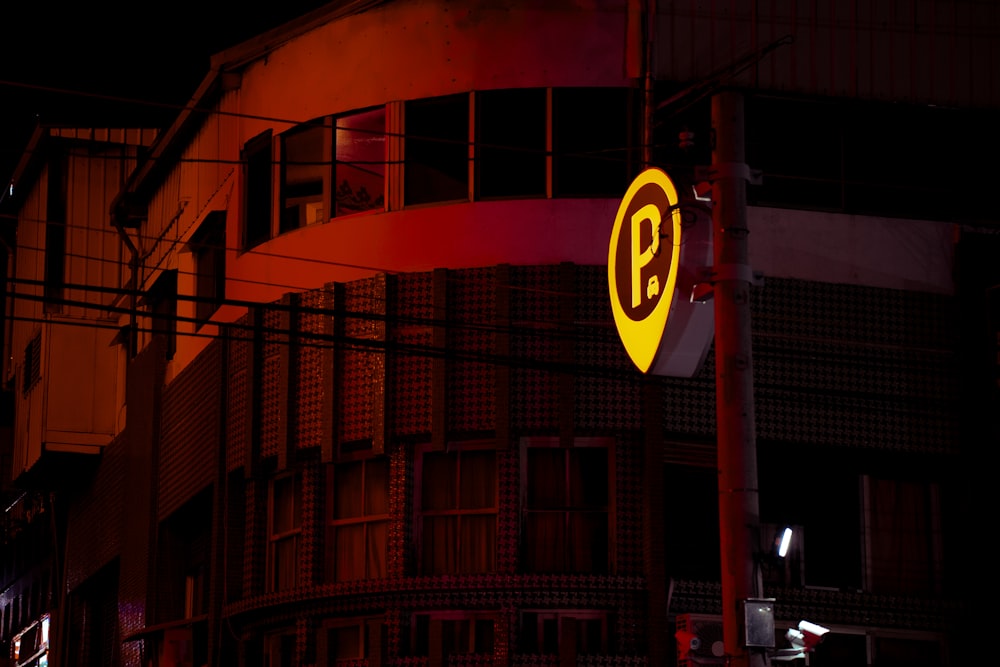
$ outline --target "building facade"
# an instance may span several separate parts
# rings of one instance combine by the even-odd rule
[[[45,130],[27,152],[6,205],[17,222],[4,375],[13,406],[0,632],[6,656],[16,665],[686,665],[725,662],[716,645],[721,612],[714,357],[710,352],[692,377],[645,377],[631,365],[615,330],[608,297],[608,239],[620,200],[632,178],[648,165],[663,167],[685,193],[684,225],[710,225],[695,197],[712,156],[709,99],[720,90],[738,90],[744,100],[747,161],[763,178],[747,188],[750,262],[763,277],[751,291],[762,595],[775,599],[776,641],[802,618],[831,628],[808,664],[957,665],[972,655],[962,639],[986,557],[958,552],[986,491],[980,451],[996,440],[997,210],[983,192],[996,170],[967,171],[979,153],[998,148],[996,72],[996,12],[974,0],[868,10],[855,3],[783,8],[746,3],[372,1],[336,2],[215,56],[190,104],[160,133]],[[782,561],[769,556],[773,534],[795,525],[797,541]],[[697,649],[678,645],[678,628],[700,636]]]

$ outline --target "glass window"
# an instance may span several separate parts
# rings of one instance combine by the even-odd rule
[[[151,318],[151,328],[153,336],[162,338],[165,346],[166,359],[172,359],[176,351],[177,309],[177,269],[162,272],[147,292],[147,303],[149,314]]]
[[[387,458],[379,457],[335,464],[330,467],[330,494],[328,528],[328,549],[327,560],[328,576],[336,582],[386,576],[386,554],[388,527],[389,464]]]
[[[263,667],[292,667],[295,663],[295,631],[287,630],[279,632],[267,633],[263,638]]]
[[[195,294],[197,300],[195,305],[196,317],[200,325],[207,321],[225,299],[225,233],[226,211],[213,211],[207,215],[192,240],[191,246],[194,254],[196,275]]]
[[[244,175],[243,248],[248,249],[268,240],[271,236],[272,174],[272,136],[269,130],[245,143],[242,153]]]
[[[465,449],[446,452],[426,452],[422,458],[420,502],[422,571],[427,574],[486,572],[495,570],[497,502],[496,455],[493,449]]]
[[[476,157],[477,197],[488,198],[495,197],[544,196],[546,192],[546,91],[542,89],[488,90],[476,95]]]
[[[557,611],[524,611],[521,616],[521,649],[523,653],[567,656],[608,654],[614,650],[611,634],[610,616],[607,612],[596,610],[561,610]]]
[[[385,111],[383,107],[340,117],[336,121],[335,144],[334,190],[335,216],[341,216],[359,212],[384,208],[386,144]]]
[[[350,665],[354,666],[368,664],[369,659],[373,663],[384,664],[387,639],[387,628],[382,618],[342,618],[330,619],[323,622],[319,632],[317,644],[318,664],[334,666],[339,665]]]
[[[758,96],[749,98],[746,109],[747,140],[746,144],[747,162],[763,172],[762,184],[746,189],[751,204],[805,205],[830,210],[840,210],[842,206],[842,166],[843,160],[842,131],[844,110],[831,105]]]
[[[323,207],[324,178],[328,168],[324,159],[324,137],[327,131],[319,120],[308,125],[291,130],[281,135],[282,176],[281,185],[281,211],[280,232],[286,232],[311,224],[323,222],[325,213]]]
[[[637,152],[631,148],[640,144],[635,138],[639,117],[632,90],[627,88],[555,88],[553,92],[553,195],[569,197],[621,197],[626,190],[638,160]]]
[[[922,595],[938,593],[940,586],[940,518],[936,485],[919,481],[868,477],[866,486],[868,526],[866,532],[870,552],[869,589],[872,593],[902,595]]]
[[[268,591],[286,590],[297,585],[298,546],[301,529],[301,497],[300,480],[298,475],[286,475],[272,480],[270,499],[268,577]]]
[[[493,617],[462,612],[444,612],[440,613],[416,614],[413,618],[411,626],[411,654],[419,658],[439,654],[443,657],[454,655],[492,655],[494,651],[494,642],[495,622]],[[431,646],[432,638],[440,638],[441,645],[437,647]],[[431,631],[431,625],[440,625],[440,631]]]
[[[526,502],[524,522],[524,552],[526,570],[533,572],[588,572],[603,573],[609,571],[609,454],[606,446],[566,447],[529,446],[526,451]]]
[[[761,549],[768,549],[777,529],[789,525],[796,526],[790,551],[784,562],[770,564],[770,583],[818,586],[858,590],[862,587],[862,557],[860,521],[861,511],[858,472],[851,460],[828,451],[807,452],[802,447],[776,447],[761,448],[758,453],[758,468],[760,495],[760,515],[762,520]],[[793,459],[800,468],[811,472],[807,475],[788,475],[788,463]]]
[[[404,108],[405,124],[404,147],[404,203],[408,205],[468,199],[469,127],[469,95],[462,94],[406,102]]]

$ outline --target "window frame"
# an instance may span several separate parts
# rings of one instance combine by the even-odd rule
[[[207,214],[192,237],[189,246],[193,256],[195,277],[194,286],[196,327],[199,328],[209,321],[214,312],[225,302],[226,276],[226,234],[227,214],[226,210],[213,210]]]
[[[266,570],[267,575],[266,592],[274,592],[296,588],[300,583],[300,574],[298,564],[298,558],[302,529],[302,477],[298,470],[277,475],[270,479],[268,484],[267,523],[268,544]],[[292,501],[291,510],[291,527],[286,531],[276,532],[276,486],[290,480],[291,486]],[[288,541],[292,542],[292,581],[286,585],[279,580],[280,576],[278,546]]]
[[[178,269],[168,269],[162,271],[145,293],[144,300],[147,310],[147,315],[150,319],[150,326],[151,338],[162,337],[167,361],[173,359],[177,349],[178,311]]]
[[[240,219],[240,247],[243,252],[248,251],[274,238],[274,193],[275,179],[274,138],[272,129],[267,129],[248,140],[244,143],[240,153],[242,168],[243,185],[242,208]]]
[[[386,527],[386,538],[382,555],[383,577],[388,576],[388,528],[391,517],[390,505],[391,473],[391,462],[387,455],[377,455],[367,450],[360,455],[344,456],[326,466],[326,505],[324,511],[324,524],[326,533],[324,565],[326,579],[331,582],[355,581],[376,578],[372,576],[369,570],[370,559],[369,548],[369,529],[372,524],[384,523]],[[337,577],[337,558],[336,543],[333,537],[337,527],[363,525],[363,546],[365,553],[364,576],[359,578],[341,579]],[[362,480],[362,511],[361,515],[336,519],[336,476],[338,466],[353,465],[360,464]],[[386,495],[385,500],[386,512],[377,514],[368,514],[364,503],[367,496],[368,466],[376,461],[385,465]]]
[[[863,578],[864,590],[869,592],[896,595],[938,595],[942,594],[944,575],[942,509],[940,482],[932,480],[894,477],[889,475],[861,474],[862,499],[862,516],[864,555]],[[899,579],[895,582],[900,588],[892,588],[892,582],[875,580],[879,573],[888,569],[902,573],[902,568],[878,567],[878,555],[874,553],[877,522],[873,505],[876,496],[872,486],[877,483],[892,484],[896,494],[908,487],[919,491],[925,503],[922,514],[924,521],[920,527],[925,533],[924,540],[920,545],[925,553],[928,580],[923,587],[917,582]],[[892,535],[894,548],[912,553],[914,549],[907,549],[903,542],[904,536],[897,532]],[[917,513],[907,503],[906,514],[911,517],[916,517]],[[894,527],[899,525],[893,521]]]
[[[410,634],[408,646],[409,655],[413,657],[428,657],[436,652],[436,647],[431,646],[431,637],[430,628],[432,623],[468,623],[466,642],[466,650],[451,650],[445,646],[445,628],[441,631],[442,644],[440,648],[443,658],[451,655],[472,656],[494,656],[496,651],[499,611],[438,611],[433,611],[418,611],[410,614]],[[477,645],[476,623],[487,622],[492,624],[489,650]],[[427,618],[427,636],[422,636],[423,631],[421,618]]]
[[[549,110],[550,140],[553,159],[551,167],[552,199],[591,198],[618,198],[638,172],[641,149],[638,138],[641,134],[640,105],[635,88],[626,86],[552,86]],[[625,106],[624,117],[608,117],[595,120],[593,115],[606,112],[619,101],[610,99],[610,95],[621,95]],[[618,145],[618,137],[609,137],[606,133],[619,126],[624,133],[623,146]],[[569,115],[579,118],[584,127],[573,127],[562,121]],[[611,163],[619,159],[606,153],[623,153],[624,164],[617,166]],[[596,181],[582,179],[580,174],[600,172]],[[605,135],[585,129],[596,125],[598,129],[605,127]],[[585,121],[579,111],[580,107],[589,107]]]
[[[476,201],[515,199],[547,198],[550,194],[551,142],[551,88],[519,88],[493,89],[475,91],[473,97],[474,110],[472,127],[474,156],[473,160],[475,197]],[[512,146],[504,143],[490,144],[483,135],[487,131],[491,134],[498,131],[493,127],[484,128],[484,117],[491,118],[493,113],[492,103],[504,108],[521,109],[518,105],[500,101],[505,94],[512,97],[540,96],[540,106],[537,110],[542,115],[533,122],[539,122],[541,131],[540,144],[533,146],[528,145]],[[535,191],[528,189],[518,192],[505,192],[491,191],[492,170],[500,163],[500,172],[522,176],[529,171],[526,167],[537,169],[536,159],[540,164],[540,180]],[[529,122],[528,114],[524,113],[516,118],[521,129]],[[484,170],[488,186],[484,189]],[[501,113],[505,118],[509,119],[510,115]],[[497,102],[491,102],[490,98],[497,98]],[[531,154],[537,150],[537,157]],[[503,126],[501,121],[496,127]],[[485,170],[484,165],[491,165]]]
[[[579,646],[583,633],[577,633],[577,642],[572,648],[572,655],[609,655],[614,649],[613,611],[601,609],[544,609],[526,608],[519,611],[520,632],[522,639],[521,652],[528,655],[557,655],[564,658],[570,650],[562,644],[564,622],[568,619],[587,622],[596,621],[600,622],[600,650],[595,652]],[[554,641],[556,652],[546,650],[546,645],[550,643],[544,626],[547,621],[554,621],[556,634]],[[535,647],[524,644],[525,638],[529,636],[525,629],[532,620],[536,624],[534,635]]]
[[[616,510],[615,463],[615,439],[608,437],[587,437],[573,438],[573,447],[564,447],[561,439],[556,437],[526,437],[521,439],[521,543],[522,567],[524,571],[541,574],[613,574],[616,570],[616,535],[615,514]],[[567,452],[564,462],[564,471],[569,474],[569,457],[568,452],[585,448],[603,448],[607,454],[607,503],[598,510],[593,507],[571,507],[568,500],[563,509],[547,508],[531,508],[529,501],[530,482],[528,453],[530,449],[561,449]],[[529,514],[564,512],[564,526],[568,525],[573,512],[593,512],[603,510],[607,519],[607,540],[606,567],[602,570],[581,571],[566,569],[568,553],[574,548],[568,538],[565,544],[566,551],[563,555],[563,569],[554,571],[535,570],[529,567],[527,531]],[[568,477],[564,488],[567,495],[571,494]]]
[[[295,660],[295,646],[297,634],[294,628],[283,628],[264,633],[261,638],[262,660],[264,667],[291,667]],[[291,646],[291,653],[287,662],[282,658],[286,657],[283,653],[287,650],[289,642]]]
[[[389,112],[385,104],[343,112],[333,116],[331,156],[330,218],[342,218],[380,213],[387,211],[389,175],[390,134],[388,128]],[[339,137],[341,132],[363,132],[363,130],[341,126],[345,120],[381,112],[382,119],[382,136],[381,189],[374,201],[378,204],[365,209],[341,213],[338,201],[338,194],[340,190],[339,177],[339,169],[342,163],[353,169],[362,169],[351,162],[341,163]]]
[[[414,464],[416,480],[413,499],[414,513],[414,541],[416,546],[417,564],[417,571],[423,575],[458,574],[472,574],[496,572],[498,561],[496,546],[497,533],[499,526],[499,458],[497,454],[496,444],[492,441],[471,441],[473,442],[451,443],[445,450],[435,449],[429,444],[417,447]],[[425,510],[423,492],[427,481],[425,477],[425,457],[429,455],[456,454],[455,504],[460,506],[461,482],[461,456],[463,452],[484,452],[493,453],[493,502],[490,508],[455,508]],[[461,516],[493,516],[493,552],[487,556],[489,562],[486,568],[463,572],[459,566],[461,559]],[[449,517],[456,516],[455,542],[450,546],[454,549],[453,558],[457,568],[452,572],[431,572],[425,560],[425,517]]]
[[[318,665],[327,665],[331,667],[338,665],[357,665],[371,658],[375,650],[384,655],[385,651],[387,627],[384,618],[380,616],[364,616],[362,617],[330,618],[322,619],[317,630],[316,652]],[[358,640],[358,655],[351,657],[334,658],[332,653],[336,650],[329,638],[331,632],[353,627],[359,633]],[[380,636],[377,645],[373,640],[374,629],[379,629]]]
[[[436,206],[470,201],[474,182],[473,175],[475,124],[473,95],[469,92],[458,93],[407,100],[402,104],[403,114],[402,150],[403,159],[402,178],[402,203],[405,208],[428,206]],[[464,155],[465,167],[456,169],[456,174],[462,173],[461,180],[456,183],[462,187],[462,193],[452,197],[434,198],[436,196],[415,198],[416,187],[413,183],[416,179],[417,173],[413,171],[415,166],[427,166],[422,160],[423,154],[419,160],[412,157],[412,153],[424,153],[433,142],[439,142],[438,148],[443,149],[455,143],[454,154],[446,157],[454,160],[459,154]],[[465,108],[464,118],[464,138],[429,136],[411,133],[410,120],[415,108],[422,105],[430,106],[436,103],[444,104],[449,100],[457,101],[463,99]],[[445,150],[437,150],[436,160],[443,160]]]
[[[279,172],[278,181],[278,208],[277,235],[282,235],[308,226],[327,223],[331,217],[330,200],[332,165],[332,152],[333,132],[331,116],[323,116],[289,128],[277,135]],[[319,171],[319,185],[318,200],[316,194],[291,196],[288,178],[291,165],[302,171]],[[311,150],[319,150],[318,160],[314,162],[308,160],[291,162],[288,156],[290,140],[304,137],[311,133],[317,134],[308,144]],[[318,202],[319,206],[316,218],[311,220],[307,215],[303,220],[302,209],[308,210],[308,204]],[[289,224],[289,213],[292,209],[295,213],[294,224]],[[290,210],[289,205],[290,200],[301,200]]]

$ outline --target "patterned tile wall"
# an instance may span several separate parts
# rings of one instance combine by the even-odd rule
[[[375,278],[349,283],[345,292],[345,311],[344,333],[346,340],[343,349],[342,363],[343,371],[342,420],[340,425],[339,442],[351,442],[372,438],[374,431],[373,398],[381,389],[384,379],[384,373],[380,379],[378,371],[384,360],[384,354],[378,345],[372,345],[379,335],[380,327],[384,326],[382,317],[377,314],[385,312],[384,293],[380,288],[381,282]]]
[[[447,432],[453,434],[472,433],[493,430],[495,426],[495,379],[493,357],[495,348],[496,296],[495,268],[449,271],[447,291],[447,348],[450,356],[446,374],[447,418]]]
[[[768,280],[765,286],[752,292],[755,398],[759,439],[827,445],[940,453],[954,447],[958,440],[957,408],[958,380],[951,298],[941,295],[791,280]]]
[[[219,412],[221,344],[215,340],[185,371],[165,388],[163,395],[161,440],[159,450],[160,457],[158,475],[159,492],[157,510],[160,521],[170,515],[199,491],[213,483],[216,475],[216,456],[219,439]]]
[[[68,510],[66,580],[67,589],[72,591],[120,553],[122,532],[123,480],[125,466],[126,444],[118,438],[104,448],[101,464],[91,485],[76,502],[71,504]]]
[[[332,371],[323,366],[324,350],[333,344],[325,333],[331,316],[332,295],[324,290],[315,290],[301,294],[300,308],[293,326],[297,337],[292,358],[293,368],[290,374],[292,415],[291,436],[297,449],[320,448],[322,437],[324,391],[327,384],[327,375]]]
[[[641,428],[642,408],[642,379],[629,360],[613,323],[608,296],[606,266],[576,266],[577,292],[574,337],[576,363],[579,371],[575,379],[575,398],[574,421],[578,434],[596,434]]]
[[[288,339],[287,331],[283,325],[283,311],[287,311],[287,306],[278,303],[273,307],[262,307],[263,330],[262,334],[261,357],[261,402],[259,407],[260,431],[260,457],[277,456],[279,447],[279,429],[282,422],[281,411],[285,408],[282,404],[285,397],[281,395],[279,378],[282,352],[287,352]]]
[[[553,433],[558,427],[558,384],[556,374],[551,370],[559,352],[558,345],[552,334],[557,324],[561,294],[559,266],[525,266],[511,268],[511,317],[512,321],[511,350],[512,362],[511,416],[513,428],[520,433]]]
[[[396,309],[390,330],[391,339],[395,352],[389,359],[390,369],[388,376],[393,417],[392,423],[395,434],[402,437],[427,434],[431,431],[432,358],[426,353],[432,343],[432,328],[435,316],[433,308],[432,273],[407,274],[398,277],[395,304]]]
[[[245,316],[227,330],[230,338],[227,381],[228,385],[227,401],[228,405],[226,423],[226,456],[227,472],[245,465],[249,450],[250,435],[248,431],[247,412],[251,409],[249,405],[249,379],[250,367],[253,351],[253,333],[249,326],[249,318]]]
[[[768,279],[763,287],[751,289],[751,321],[753,340],[754,396],[758,440],[924,452],[947,452],[958,445],[957,369],[952,298],[942,295],[785,279]],[[715,438],[714,348],[700,371],[691,379],[661,378],[663,393],[663,427],[667,434],[689,438]]]

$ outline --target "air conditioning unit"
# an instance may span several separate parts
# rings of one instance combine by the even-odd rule
[[[706,664],[723,664],[725,660],[722,619],[718,616],[693,614],[679,614],[675,621],[675,634],[677,650],[677,667],[695,667]]]

